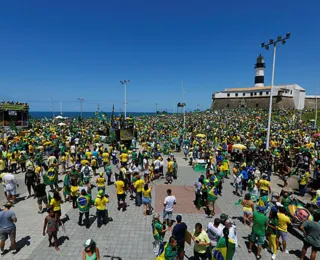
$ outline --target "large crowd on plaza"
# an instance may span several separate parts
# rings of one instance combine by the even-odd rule
[[[0,214],[0,247],[3,255],[9,253],[5,248],[5,241],[10,238],[10,249],[14,254],[19,251],[15,244],[16,230],[15,222],[19,220],[12,207],[16,204],[17,185],[16,174],[25,174],[25,183],[29,196],[37,199],[39,214],[44,214],[43,236],[48,235],[49,245],[59,251],[58,232],[64,227],[65,213],[61,211],[61,203],[69,201],[75,209],[79,210],[78,225],[90,229],[89,212],[95,209],[98,229],[113,220],[107,208],[109,197],[106,192],[106,186],[114,185],[118,203],[117,209],[125,214],[128,200],[134,200],[135,205],[144,207],[143,217],[152,216],[154,247],[157,259],[184,259],[185,245],[188,233],[193,241],[194,259],[236,259],[238,243],[235,223],[228,215],[222,214],[217,218],[215,211],[216,200],[223,200],[222,192],[225,179],[232,178],[236,204],[243,208],[243,223],[253,228],[249,238],[248,254],[252,254],[252,248],[257,247],[257,259],[261,258],[261,248],[267,240],[272,259],[278,258],[279,252],[288,253],[287,246],[288,232],[302,232],[304,245],[299,259],[303,260],[308,249],[311,248],[311,260],[315,260],[320,247],[320,224],[318,224],[320,212],[320,138],[320,134],[312,123],[299,120],[293,112],[277,111],[273,119],[269,150],[266,150],[266,112],[262,110],[224,110],[207,113],[191,113],[187,115],[184,129],[183,118],[179,115],[168,115],[136,118],[134,124],[138,135],[128,145],[118,142],[105,143],[106,139],[99,135],[96,130],[113,126],[117,123],[98,119],[71,120],[61,125],[45,120],[32,120],[30,129],[21,129],[18,133],[8,132],[0,141],[0,176],[7,202]],[[175,191],[170,189],[170,185],[177,177],[178,165],[175,157],[176,153],[184,153],[186,166],[192,167],[199,175],[194,184],[195,192],[194,204],[197,209],[205,208],[206,216],[213,220],[205,227],[200,223],[195,223],[190,233],[180,214],[173,216],[175,204],[179,203],[174,195]],[[168,184],[167,195],[163,204],[163,212],[154,212],[152,198],[152,187],[160,182]],[[84,242],[83,259],[100,259],[100,252],[95,240],[89,239]],[[290,188],[288,183],[294,176],[297,181],[299,199],[309,192],[312,197],[308,205],[299,201]],[[283,191],[275,197],[272,192],[270,183],[276,174],[283,182]],[[62,174],[64,186],[59,186],[58,179]],[[166,233],[171,233],[169,240],[164,242]],[[97,188],[97,195],[93,199],[92,190]]]

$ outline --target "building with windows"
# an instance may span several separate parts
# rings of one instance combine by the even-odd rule
[[[246,88],[231,88],[212,94],[212,101],[211,109],[238,108],[244,107],[249,108],[258,108],[269,109],[270,93],[273,97],[273,108],[282,109],[295,109],[300,110],[305,108],[306,91],[300,86],[296,84],[280,85],[275,85],[271,94],[271,86],[264,86],[264,74],[265,66],[264,59],[260,54],[255,65],[255,86]]]

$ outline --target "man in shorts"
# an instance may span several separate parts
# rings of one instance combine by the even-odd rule
[[[171,189],[168,189],[167,192],[167,196],[164,201],[163,219],[167,221],[167,224],[170,228],[172,224],[172,222],[173,208],[176,203],[176,199],[175,196],[172,195],[172,193]]]
[[[9,202],[12,197],[12,203],[15,203],[16,191],[17,182],[15,177],[12,173],[12,172],[11,168],[6,175],[5,175],[3,180],[5,184],[5,187],[7,195],[7,199]]]
[[[261,206],[260,206],[257,211],[252,214],[254,215],[249,216],[249,220],[253,222],[251,235],[249,237],[250,243],[248,253],[252,253],[252,248],[257,239],[257,241],[258,249],[256,258],[261,260],[261,252],[262,246],[264,243],[265,238],[266,234],[266,229],[268,220],[267,216],[265,216],[264,212],[266,208]]]
[[[1,255],[3,255],[7,252],[4,251],[5,243],[9,236],[11,243],[10,249],[14,251],[13,252],[14,254],[17,253],[16,246],[16,227],[14,223],[18,221],[17,220],[15,213],[12,211],[10,209],[12,205],[9,201],[7,203],[2,211],[0,211],[0,245]]]
[[[42,207],[42,203],[44,203],[46,207],[47,210],[48,208],[48,203],[46,191],[46,186],[45,184],[40,182],[40,179],[38,179],[37,182],[37,184],[34,189],[36,198],[37,198],[37,202],[39,207],[39,209],[38,213],[41,214],[43,212]]]
[[[279,248],[279,241],[281,236],[282,242],[282,247],[283,245],[282,251],[286,253],[289,253],[287,249],[286,250],[287,243],[288,225],[292,224],[291,223],[290,217],[286,216],[286,210],[284,207],[280,207],[279,209],[278,218],[278,226],[277,241],[277,245]]]
[[[304,246],[303,246],[301,255],[300,260],[304,260],[307,250],[310,246],[312,248],[312,252],[310,258],[310,260],[316,260],[316,255],[319,250],[320,252],[320,235],[319,237],[320,231],[320,224],[316,222],[308,220],[307,220],[301,225],[300,229],[303,231],[304,235]]]

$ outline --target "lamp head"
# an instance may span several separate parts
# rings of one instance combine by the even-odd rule
[[[291,34],[289,31],[286,35],[286,38],[290,38]]]

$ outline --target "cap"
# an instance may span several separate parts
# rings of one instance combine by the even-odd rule
[[[94,243],[95,242],[91,239],[90,239],[86,240],[86,241],[83,245],[85,248],[93,245]]]
[[[279,212],[278,211],[278,209],[274,206],[272,206],[271,211]]]
[[[228,219],[228,215],[227,215],[224,213],[222,213],[220,217],[221,221],[223,222],[227,220]]]
[[[153,215],[153,219],[159,219],[160,218],[160,214],[158,213],[154,213]]]
[[[103,176],[103,172],[100,172],[100,176]]]
[[[177,222],[181,222],[182,218],[182,215],[178,214],[176,217]]]
[[[276,206],[279,207],[283,207],[283,206],[280,202],[276,202]]]

